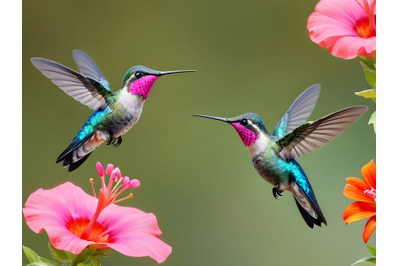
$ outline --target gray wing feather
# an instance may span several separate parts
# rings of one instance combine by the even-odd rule
[[[304,124],[307,120],[314,109],[320,93],[321,88],[320,84],[314,84],[308,88],[296,99],[282,118],[276,127],[274,131],[273,135],[280,138],[287,134],[291,132],[296,128]]]
[[[78,50],[73,50],[73,56],[79,70],[82,74],[91,79],[96,81],[102,85],[105,88],[111,92],[111,88],[109,83],[103,75],[97,66],[93,61],[87,54],[82,51]]]
[[[332,140],[349,127],[363,115],[368,109],[366,106],[351,106],[328,115],[316,121],[304,125],[277,141],[280,147],[279,154],[284,160],[288,160],[305,155],[317,149]],[[299,128],[300,132],[296,132]],[[298,134],[297,137],[293,135]]]
[[[102,95],[100,95],[96,87],[92,85],[88,79],[82,75],[73,70],[54,61],[42,58],[31,58],[31,61],[35,67],[39,70],[56,85],[66,93],[76,100],[94,110],[102,109],[107,105],[106,101]]]

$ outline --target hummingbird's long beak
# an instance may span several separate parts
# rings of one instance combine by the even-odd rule
[[[197,114],[192,114],[192,116],[202,117],[216,120],[224,122],[229,122],[226,118],[222,118],[218,117],[209,116]]]
[[[174,71],[161,71],[159,72],[159,76],[178,73],[192,72],[196,72],[196,70],[176,70]]]

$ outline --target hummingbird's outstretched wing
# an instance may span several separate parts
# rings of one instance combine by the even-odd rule
[[[106,98],[112,94],[112,92],[104,87],[96,81],[86,77],[79,73],[65,66],[51,60],[40,58],[31,58],[31,61],[36,68],[42,72],[42,74],[49,78],[56,85],[66,93],[78,101],[92,109],[95,110],[103,109],[107,104]]]
[[[310,153],[328,142],[332,140],[346,129],[362,116],[369,108],[365,106],[351,106],[328,115],[316,121],[307,123],[302,125],[277,141],[278,146],[277,153],[285,160],[289,160]]]
[[[277,125],[273,133],[274,136],[281,138],[291,132],[296,128],[304,124],[312,112],[315,106],[319,96],[321,88],[320,84],[314,84],[308,88],[301,94],[298,97],[293,103]]]
[[[108,90],[112,93],[112,91],[109,83],[103,75],[99,69],[93,61],[87,54],[82,51],[78,50],[73,50],[73,56],[78,68],[80,72],[88,78],[89,78],[101,84],[104,88]]]

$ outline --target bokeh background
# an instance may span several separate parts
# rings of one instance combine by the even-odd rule
[[[361,177],[360,168],[375,157],[375,135],[367,120],[376,107],[372,102],[357,96],[353,92],[369,88],[357,59],[349,61],[335,58],[310,40],[306,26],[308,17],[313,11],[317,0],[291,1],[186,1],[60,1],[39,0],[23,2],[23,202],[38,188],[49,189],[67,181],[77,184],[90,193],[89,177],[96,178],[95,162],[112,163],[119,167],[124,175],[140,179],[142,186],[134,191],[134,199],[126,201],[121,205],[133,206],[156,215],[163,234],[160,238],[174,248],[164,265],[348,265],[369,253],[362,239],[362,233],[366,220],[346,226],[342,219],[343,210],[352,202],[342,194],[348,176]],[[304,222],[289,192],[277,200],[272,197],[271,188],[254,170],[248,153],[234,129],[226,124],[189,116],[193,113],[230,117],[246,112],[259,113],[270,133],[298,95],[314,82],[322,85],[321,95],[310,121],[350,105],[365,104],[371,109],[356,123],[331,143],[298,160],[309,177],[329,226],[311,230]],[[70,173],[54,160],[66,147],[92,112],[57,88],[30,63],[30,58],[38,56],[51,59],[77,70],[72,57],[72,49],[82,49],[95,61],[115,91],[121,86],[123,75],[129,67],[139,63],[158,70],[195,69],[199,72],[161,77],[153,87],[138,124],[124,136],[122,145],[117,148],[104,145],[97,149],[81,167]],[[23,244],[32,248],[42,256],[49,257],[47,233],[35,234],[23,223]],[[130,258],[113,251],[110,258],[102,260],[103,265],[157,265],[151,258]],[[375,247],[375,232],[368,243]]]

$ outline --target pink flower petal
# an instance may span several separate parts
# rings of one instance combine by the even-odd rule
[[[96,221],[108,230],[106,231],[109,232],[116,236],[123,234],[131,233],[144,232],[152,235],[158,237],[161,235],[161,231],[158,226],[156,217],[151,213],[146,213],[138,209],[129,207],[124,207],[113,204],[106,207],[102,212]]]
[[[161,231],[158,226],[156,217],[151,213],[147,213],[135,208],[123,207],[115,205],[110,205],[104,209],[98,219],[99,224],[100,224],[107,229],[106,233],[113,237],[108,246],[125,255],[137,257],[148,256],[160,263],[164,261],[168,257],[172,250],[170,246],[157,238],[161,235]]]
[[[39,189],[30,195],[23,209],[24,216],[27,224],[34,232],[38,233],[46,231],[53,246],[59,249],[67,250],[75,254],[79,253],[89,244],[93,244],[94,242],[81,239],[68,230],[67,223],[70,219],[84,218],[89,219],[92,217],[97,205],[97,199],[88,195],[80,188],[71,183],[67,182],[52,189],[48,190]]]
[[[153,259],[160,263],[164,262],[169,255],[172,251],[172,247],[162,241],[156,237],[143,234],[136,234],[134,239],[127,237],[120,237],[118,241],[108,245],[112,248],[125,255],[130,256],[139,257],[148,256]]]
[[[360,54],[362,55],[371,56],[371,53],[376,50],[376,42],[375,29],[362,34],[358,32],[359,22],[367,20],[375,16],[376,12],[375,4],[375,0],[368,0],[368,5],[366,9],[363,1],[351,0],[321,0],[315,7],[315,12],[311,14],[308,20],[307,27],[309,31],[311,40],[318,44],[322,47],[328,49],[334,56],[346,59],[351,59]],[[368,34],[374,35],[367,37],[363,35]],[[370,12],[368,14],[366,10]]]

